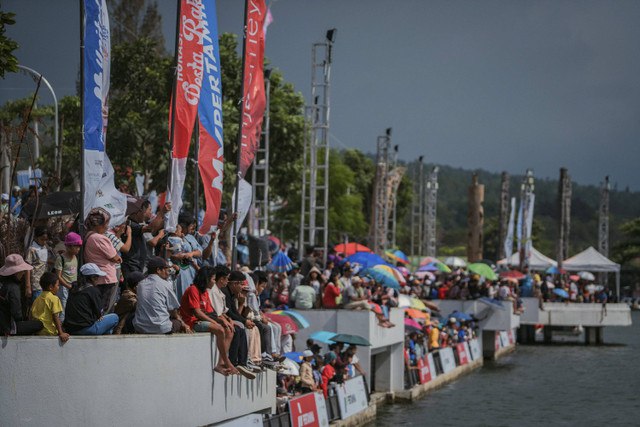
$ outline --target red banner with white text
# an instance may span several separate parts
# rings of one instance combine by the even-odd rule
[[[266,102],[263,67],[265,38],[264,33],[264,25],[266,14],[265,0],[246,0],[246,20],[245,24],[246,34],[244,50],[243,92],[241,121],[242,125],[241,134],[241,150],[240,175],[244,177],[254,158],[259,145]]]
[[[166,229],[174,232],[182,205],[182,195],[186,173],[186,166],[190,143],[197,114],[201,88],[203,71],[203,40],[205,35],[202,29],[202,5],[201,0],[180,0],[180,16],[178,24],[178,43],[175,96],[175,106],[173,99],[171,106],[175,108],[175,114],[173,134],[171,176],[170,180],[168,201],[172,203],[172,209],[169,213]],[[170,111],[170,127],[172,122],[173,111]]]

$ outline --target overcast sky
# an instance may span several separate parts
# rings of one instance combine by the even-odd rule
[[[268,32],[266,54],[273,65],[309,99],[311,43],[323,40],[326,29],[338,28],[334,51],[331,86],[331,145],[374,152],[376,136],[393,126],[393,143],[400,145],[400,158],[410,161],[424,154],[427,161],[473,169],[519,173],[531,167],[537,176],[557,178],[559,167],[566,166],[575,182],[597,185],[607,173],[622,188],[640,189],[640,0],[582,1],[326,0],[276,0],[271,7],[274,20]],[[17,24],[6,31],[22,46],[17,53],[20,62],[43,73],[50,80],[59,97],[73,93],[78,66],[78,0],[4,0],[2,9],[17,12]],[[218,0],[218,15],[220,30],[240,33],[243,17],[242,0]],[[32,82],[24,77],[11,77],[2,82],[1,100],[25,95]],[[159,0],[168,47],[174,46],[175,1]]]

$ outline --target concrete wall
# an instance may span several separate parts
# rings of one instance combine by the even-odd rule
[[[527,310],[533,313],[537,311],[537,316],[528,316],[521,322],[524,324],[538,324],[558,326],[574,326],[581,325],[587,327],[612,326],[627,326],[631,325],[631,314],[629,306],[622,303],[606,305],[606,312],[603,308],[601,304],[559,303],[543,303],[543,310],[537,310],[537,303],[532,307],[531,301],[525,301],[525,306]]]
[[[404,311],[400,309],[392,309],[390,313],[390,321],[398,326],[391,328],[383,328],[377,325],[377,321],[374,314],[370,311],[348,310],[298,310],[311,323],[310,327],[299,332],[296,337],[295,344],[296,350],[300,351],[306,348],[306,340],[314,332],[323,330],[331,332],[358,335],[363,337],[371,342],[372,347],[358,347],[358,355],[361,365],[367,374],[367,385],[377,391],[389,391],[402,390],[404,385],[403,369],[404,317]],[[376,359],[375,385],[371,383],[372,358],[375,354]]]
[[[513,314],[512,306],[510,302],[503,302],[504,309],[495,309],[475,300],[464,301],[460,300],[432,300],[440,309],[441,315],[446,316],[456,310],[462,312],[475,315],[480,320],[479,325],[480,329],[487,330],[496,331],[513,329],[518,327],[520,323],[520,317]]]
[[[144,335],[94,337],[74,337],[62,346],[57,337],[19,337],[1,338],[0,343],[0,410],[3,426],[25,425],[38,426],[50,425],[93,426],[133,425],[140,426],[192,426],[210,424],[264,410],[270,410],[275,404],[276,377],[274,371],[267,371],[251,381],[239,376],[224,377],[212,371],[213,360],[217,359],[214,339],[208,334],[166,336]]]

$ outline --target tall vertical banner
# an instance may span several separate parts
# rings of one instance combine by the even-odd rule
[[[172,203],[172,210],[170,211],[166,227],[168,231],[175,231],[182,205],[182,196],[186,174],[186,167],[188,154],[199,103],[203,74],[203,43],[206,35],[203,26],[203,3],[199,0],[180,0],[180,15],[177,25],[178,48],[176,66],[175,99],[171,103],[171,109],[175,108],[175,117],[173,117],[174,111],[170,111],[169,123],[173,128],[173,135],[171,159],[171,174],[169,188],[168,201]]]
[[[108,95],[110,83],[110,32],[108,12],[105,0],[84,0],[83,35],[85,44],[83,58],[84,73],[83,80],[83,129],[84,133],[83,142],[84,171],[83,218],[87,216],[90,210],[95,207],[103,207],[111,213],[111,225],[118,225],[124,221],[126,209],[126,196],[115,189],[113,168],[106,154],[106,132],[108,120]]]
[[[264,61],[264,53],[265,37],[264,26],[266,14],[265,0],[246,0],[246,16],[245,29],[246,35],[244,49],[243,90],[241,124],[241,142],[240,177],[244,177],[254,158],[259,144],[266,103],[263,65]]]
[[[516,229],[517,245],[517,249],[520,254],[524,243],[523,240],[524,236],[523,235],[524,210],[524,206],[526,202],[526,198],[523,196],[521,196],[517,219]]]
[[[532,248],[532,229],[534,209],[535,199],[535,193],[530,193],[528,200],[527,212],[527,216],[524,220],[527,234],[524,244],[525,263],[528,264],[530,259]]]
[[[509,260],[513,253],[514,228],[515,215],[516,205],[516,199],[514,196],[511,200],[511,206],[509,220],[507,230],[507,235],[505,239],[504,246],[504,250],[506,259]]]
[[[200,101],[198,105],[200,148],[198,158],[199,171],[203,182],[203,188],[206,204],[205,214],[199,232],[204,235],[216,230],[221,204],[222,194],[224,154],[223,147],[222,92],[216,8],[215,0],[202,0],[202,27],[201,31],[203,42],[203,74]]]

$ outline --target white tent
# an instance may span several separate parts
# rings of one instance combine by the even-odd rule
[[[531,270],[545,270],[553,266],[557,266],[557,262],[541,253],[536,249],[532,247],[530,256],[528,264]],[[520,263],[520,256],[519,252],[515,252],[511,257],[503,259],[498,261],[498,265],[503,265],[518,266]]]
[[[619,298],[620,294],[620,265],[610,260],[600,253],[593,247],[590,247],[585,250],[571,257],[564,261],[562,267],[568,271],[579,271],[602,272],[612,272],[616,273],[616,293]]]

